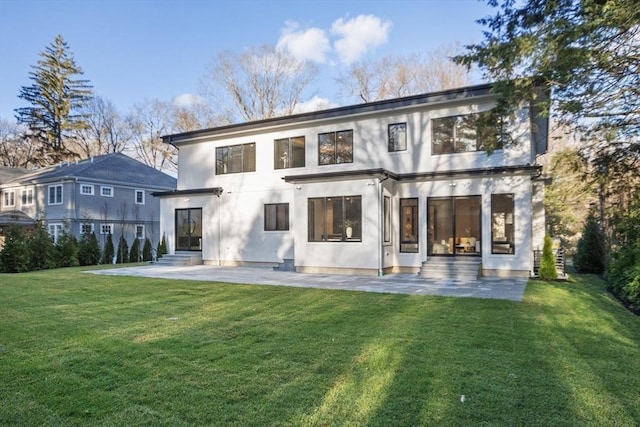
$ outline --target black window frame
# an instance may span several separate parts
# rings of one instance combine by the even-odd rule
[[[337,164],[353,163],[354,155],[354,140],[353,129],[347,129],[349,130],[344,130],[329,132],[318,133],[318,165],[323,166]],[[350,135],[350,141],[349,145],[350,149],[347,156],[342,155],[339,146],[340,135]],[[323,154],[323,146],[328,148],[326,150],[331,152]],[[323,141],[323,139],[328,137],[333,136],[327,141]],[[346,151],[342,151],[343,154]]]
[[[399,223],[400,245],[400,253],[419,253],[419,198],[415,197],[411,198],[401,198],[399,205],[400,225]]]
[[[458,154],[462,153],[483,152],[490,146],[494,149],[501,149],[509,140],[509,136],[506,130],[506,119],[492,110],[482,112],[464,114],[435,118],[431,119],[431,155]],[[469,145],[464,144],[464,140],[473,140],[475,149],[461,149]],[[437,125],[440,121],[444,125]]]
[[[289,203],[269,203],[264,205],[264,231],[288,231],[290,228]]]
[[[216,158],[215,175],[223,175],[237,173],[256,172],[256,142],[249,142],[251,143],[238,144],[216,147]],[[239,156],[239,161],[234,161],[233,156]],[[235,165],[239,165],[239,170],[235,170],[238,169]]]
[[[306,166],[306,140],[304,135],[292,137],[274,139],[274,169],[286,169],[304,167]],[[301,140],[302,144],[301,150],[295,143]],[[280,150],[283,144],[286,144],[286,150]]]
[[[333,196],[308,198],[307,206],[308,208],[307,216],[308,226],[308,242],[362,242],[362,195],[350,195],[348,196]],[[354,203],[358,202],[357,211],[357,215],[349,215],[347,206],[345,202]],[[332,205],[331,212],[338,211],[339,218],[332,217],[333,221],[330,228],[328,224],[329,220],[328,214],[329,210],[328,205],[330,201]],[[316,218],[316,211],[313,206],[317,203],[320,205],[320,218]],[[348,226],[352,228],[352,234],[349,238],[347,230]],[[333,206],[337,206],[336,201],[340,201],[339,209],[334,209]],[[314,232],[319,224],[320,233]],[[329,233],[330,229],[334,233]]]
[[[398,123],[393,123],[388,125],[388,152],[392,152],[407,151],[407,122],[400,122]],[[400,134],[393,130],[401,126],[403,130]],[[399,145],[397,139],[399,138],[401,140]]]
[[[491,195],[491,253],[497,255],[514,255],[516,252],[515,241],[515,228],[516,224],[515,209],[515,195],[512,193],[496,193]],[[503,228],[503,233],[497,235],[496,228]],[[499,198],[507,200],[510,199],[510,202],[504,202],[497,199]]]

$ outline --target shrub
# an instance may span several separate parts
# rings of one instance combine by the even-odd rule
[[[78,253],[78,257],[79,265],[85,266],[98,264],[100,261],[100,249],[95,233],[84,233],[79,243]]]
[[[603,272],[605,268],[604,241],[600,227],[593,212],[590,212],[585,223],[582,235],[577,244],[577,248],[573,260],[574,266],[579,273],[586,273],[599,274]]]
[[[129,251],[127,242],[123,235],[121,235],[118,242],[118,247],[117,254],[116,263],[128,263],[129,261]]]
[[[60,237],[59,235],[58,241],[55,246],[57,254],[57,266],[62,267],[79,266],[78,255],[78,243],[76,238],[66,227]]]
[[[2,272],[9,273],[18,273],[28,271],[30,258],[29,249],[25,241],[23,230],[18,226],[13,224],[7,228],[5,236],[4,245],[0,253],[0,268]]]
[[[144,242],[142,253],[142,260],[145,261],[151,261],[153,256],[152,253],[152,246],[150,241],[147,237]]]
[[[165,235],[164,232],[161,240],[158,244],[157,251],[157,259],[160,259],[163,255],[168,253],[167,249],[166,238],[165,240]]]
[[[129,261],[132,262],[140,262],[141,260],[141,252],[140,248],[139,239],[138,238],[134,238],[133,242],[130,249],[129,256]]]
[[[102,261],[103,264],[111,264],[113,261],[114,253],[115,253],[112,236],[110,232],[106,238],[105,244],[104,245]]]
[[[553,280],[557,279],[557,273],[555,259],[552,248],[552,240],[549,235],[545,235],[542,255],[541,262],[539,270],[539,277],[544,280]]]
[[[56,267],[56,247],[43,222],[38,222],[34,231],[34,232],[28,240],[28,244],[30,255],[29,270],[40,270],[54,268]]]

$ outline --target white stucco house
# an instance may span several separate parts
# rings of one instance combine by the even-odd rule
[[[543,183],[537,157],[546,151],[548,122],[536,109],[525,104],[514,119],[478,129],[478,121],[495,106],[496,97],[488,84],[164,136],[164,142],[179,148],[177,190],[155,193],[161,200],[161,228],[166,237],[170,253],[192,252],[200,256],[205,265],[285,265],[299,272],[314,272],[381,275],[390,272],[424,273],[446,265],[435,261],[473,261],[483,275],[529,276],[533,268],[533,250],[541,247],[544,235]],[[489,154],[485,149],[488,137],[506,143]]]

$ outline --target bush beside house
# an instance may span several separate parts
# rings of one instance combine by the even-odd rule
[[[557,280],[557,273],[555,259],[553,252],[552,245],[552,240],[549,235],[545,235],[542,255],[541,262],[539,270],[539,277],[544,280]]]

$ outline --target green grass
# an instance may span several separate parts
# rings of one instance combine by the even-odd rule
[[[507,426],[640,425],[640,321],[605,293],[603,284],[592,276],[578,276],[570,283],[529,282],[524,302],[397,295],[90,275],[76,268],[12,275],[0,274],[0,425],[184,426],[189,425],[260,426],[274,425],[331,426],[503,425]]]

